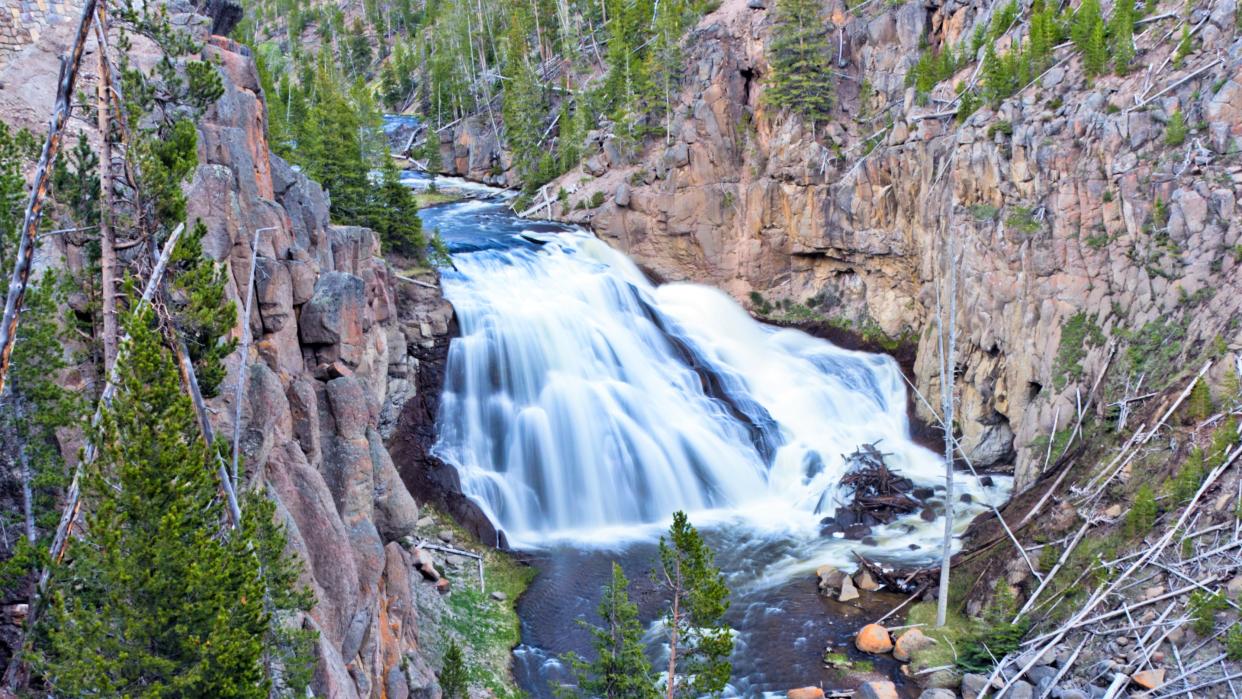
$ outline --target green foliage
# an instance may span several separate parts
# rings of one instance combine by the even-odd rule
[[[426,253],[427,243],[423,235],[416,200],[412,190],[401,182],[400,173],[392,159],[384,157],[379,185],[376,190],[367,220],[367,225],[378,233],[386,252],[398,254],[410,258],[422,259]]]
[[[1205,420],[1212,415],[1214,409],[1208,385],[1203,379],[1197,379],[1187,399],[1184,413],[1188,421],[1193,424]]]
[[[1135,494],[1131,508],[1126,514],[1125,527],[1125,534],[1131,539],[1144,536],[1151,530],[1155,523],[1158,513],[1154,493],[1149,484],[1144,483]]]
[[[215,396],[227,372],[223,360],[236,349],[237,339],[229,337],[237,321],[237,306],[229,301],[226,292],[227,272],[224,265],[203,255],[201,241],[207,230],[200,220],[180,238],[170,261],[170,283],[173,293],[169,305],[176,322],[179,336],[185,341],[201,391],[206,398]]]
[[[726,686],[732,670],[729,658],[733,648],[732,632],[722,619],[729,606],[729,594],[723,575],[714,563],[714,555],[695,528],[690,525],[684,512],[675,512],[667,538],[662,536],[659,547],[660,567],[652,574],[657,584],[670,598],[664,626],[671,647],[676,647],[677,663],[673,673],[665,680],[672,689],[671,695],[685,697],[718,696]]]
[[[764,97],[777,109],[788,109],[814,124],[826,122],[830,117],[834,98],[831,58],[833,52],[822,16],[822,4],[816,0],[777,0],[776,21],[768,54],[769,62],[772,67],[772,81]]]
[[[1184,116],[1181,110],[1177,108],[1170,117],[1166,127],[1164,138],[1166,145],[1174,147],[1182,145],[1185,141],[1188,131]]]
[[[80,393],[62,388],[57,382],[71,363],[63,348],[63,330],[67,316],[66,300],[70,284],[53,270],[48,270],[29,286],[23,305],[20,341],[15,344],[5,393],[0,399],[0,452],[5,462],[14,465],[13,474],[24,482],[15,491],[23,492],[23,512],[3,512],[6,529],[24,532],[11,556],[0,564],[0,593],[9,592],[16,583],[31,571],[46,564],[46,533],[54,528],[59,517],[59,494],[69,480],[56,438],[57,431],[77,423],[85,415],[85,401]],[[26,507],[31,520],[26,521]]]
[[[1029,626],[1029,622],[1022,620],[1015,624],[1012,620],[1017,611],[1016,597],[1003,577],[996,581],[991,602],[985,610],[983,622],[976,633],[965,641],[956,664],[966,672],[986,673],[990,671],[996,660],[1017,649],[1024,634]]]
[[[1015,230],[1025,234],[1030,235],[1037,233],[1042,228],[1042,224],[1036,219],[1031,209],[1024,207],[1013,207],[1010,212],[1006,220],[1007,225]]]
[[[1171,484],[1171,494],[1174,500],[1179,503],[1184,503],[1189,501],[1199,489],[1205,475],[1203,453],[1199,448],[1195,447],[1190,452]]]
[[[100,183],[98,171],[99,161],[86,139],[85,133],[79,133],[75,147],[63,158],[58,158],[53,166],[52,193],[56,200],[67,207],[76,225],[80,227],[96,226],[99,222],[100,207],[99,203]]]
[[[1242,661],[1242,624],[1235,622],[1226,635],[1224,642],[1226,653],[1228,659],[1235,662]]]
[[[12,258],[17,249],[18,229],[23,220],[27,194],[23,167],[37,156],[36,146],[32,135],[24,129],[14,131],[4,122],[0,120],[0,274],[6,280],[11,272]]]
[[[1089,318],[1085,312],[1081,311],[1072,316],[1062,327],[1060,343],[1054,365],[1054,382],[1058,389],[1063,388],[1071,381],[1081,380],[1083,373],[1082,360],[1086,357],[1087,351],[1092,347],[1101,345],[1104,340],[1103,332],[1095,322]]]
[[[1201,636],[1210,636],[1215,629],[1216,619],[1216,613],[1229,608],[1223,592],[1209,593],[1202,590],[1196,590],[1191,595],[1187,605],[1192,619],[1192,629]]]
[[[598,191],[593,192],[589,202],[589,208],[598,208],[604,204],[606,197],[605,192],[596,190]]]
[[[1173,61],[1175,67],[1180,68],[1185,58],[1194,50],[1193,37],[1189,24],[1183,24],[1181,31],[1179,42],[1176,48]]]
[[[988,204],[977,204],[970,207],[970,212],[976,220],[982,222],[995,220],[1000,210],[996,206]]]
[[[1127,341],[1126,359],[1133,374],[1144,373],[1162,385],[1176,374],[1172,370],[1175,361],[1182,351],[1182,343],[1186,335],[1186,321],[1154,320],[1135,331],[1118,331],[1118,335]]]
[[[514,168],[529,192],[540,185],[534,183],[544,151],[541,148],[545,117],[547,113],[546,98],[530,60],[531,50],[527,44],[528,28],[533,24],[524,5],[515,5],[510,18],[507,38],[508,48],[504,64],[505,86],[503,98],[503,112],[505,123],[506,139],[513,153]]]
[[[439,681],[444,699],[463,699],[467,698],[468,682],[464,658],[460,647],[455,641],[451,641],[449,647],[444,656],[443,667],[439,675]]]
[[[601,621],[601,626],[585,625],[590,629],[596,658],[590,663],[571,653],[566,659],[573,671],[577,685],[575,694],[612,699],[654,699],[661,695],[653,679],[651,665],[645,655],[642,640],[643,628],[639,620],[637,607],[629,598],[628,589],[629,583],[620,566],[613,562],[611,581],[603,587],[597,612]]]
[[[142,186],[146,198],[154,208],[157,219],[170,227],[185,220],[186,214],[186,202],[182,185],[197,165],[197,131],[193,122],[188,119],[180,119],[166,128],[144,134],[132,146],[133,157],[142,175]]]
[[[1206,454],[1206,460],[1208,465],[1213,468],[1220,464],[1224,460],[1238,440],[1238,421],[1236,416],[1228,414],[1213,431],[1211,443]]]
[[[215,473],[216,448],[200,441],[191,400],[181,392],[178,373],[170,354],[161,347],[149,310],[127,318],[128,361],[121,363],[117,395],[90,437],[100,451],[82,481],[86,526],[79,538],[71,540],[65,561],[54,568],[48,611],[38,632],[34,663],[49,687],[59,695],[202,696],[266,699],[272,686],[264,666],[264,641],[272,616],[264,604],[265,584],[261,563],[246,529],[223,537]]]
[[[1120,75],[1124,75],[1128,70],[1135,54],[1133,35],[1134,24],[1137,12],[1135,5],[1135,0],[1117,0],[1114,6],[1112,15],[1109,20],[1108,31],[1114,71]]]
[[[951,48],[947,47],[937,51],[928,46],[921,54],[919,60],[907,75],[906,84],[914,87],[919,94],[927,94],[940,82],[949,78],[956,72],[959,62]]]
[[[1059,559],[1060,553],[1053,545],[1045,545],[1041,550],[1038,562],[1038,567],[1042,573],[1047,574],[1056,564]]]

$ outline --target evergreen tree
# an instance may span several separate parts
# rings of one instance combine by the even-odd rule
[[[528,191],[542,183],[534,181],[543,152],[540,141],[542,134],[545,111],[544,96],[533,68],[528,61],[530,51],[527,41],[528,17],[523,9],[513,11],[509,21],[508,42],[504,73],[506,80],[503,98],[503,109],[506,139],[513,153],[514,167]]]
[[[87,141],[84,133],[79,133],[75,148],[67,154],[67,158],[57,159],[53,168],[52,189],[56,200],[66,205],[76,225],[80,227],[90,227],[98,224],[100,212],[99,205],[100,181],[98,172],[99,160]]]
[[[1135,55],[1133,32],[1136,11],[1135,0],[1117,0],[1114,6],[1109,28],[1109,35],[1113,59],[1113,67],[1118,74],[1123,75],[1128,72],[1129,66]]]
[[[1183,24],[1182,26],[1179,43],[1176,48],[1173,62],[1175,67],[1180,67],[1184,60],[1194,49],[1193,38],[1189,24]]]
[[[89,431],[99,455],[83,477],[83,501],[86,525],[80,537],[69,542],[66,560],[54,569],[49,608],[33,660],[50,688],[59,695],[88,696],[267,698],[270,686],[262,661],[270,614],[264,607],[264,582],[252,542],[245,536],[222,537],[221,514],[214,478],[215,449],[199,438],[192,404],[180,389],[178,373],[170,356],[161,346],[148,309],[128,318],[129,347],[126,361],[121,363],[117,395],[98,426]]]
[[[367,197],[370,186],[368,179],[368,167],[363,157],[363,145],[360,135],[363,125],[357,112],[350,103],[325,56],[321,55],[312,86],[316,101],[309,107],[307,119],[298,127],[299,158],[310,177],[320,182],[330,194],[331,214],[336,221],[347,224],[362,221],[367,214]]]
[[[1103,21],[1096,21],[1092,27],[1086,47],[1083,52],[1084,69],[1089,78],[1105,74],[1109,62],[1108,49],[1105,33],[1105,27]]]
[[[685,697],[717,696],[726,688],[732,669],[729,657],[733,648],[732,632],[722,619],[729,606],[729,594],[723,575],[714,563],[714,555],[695,528],[689,524],[685,512],[676,512],[667,538],[662,536],[659,547],[660,565],[653,577],[670,598],[664,624],[670,651],[665,694],[670,698]]]
[[[766,96],[771,105],[781,109],[789,109],[811,122],[813,128],[830,118],[833,99],[831,57],[833,53],[821,14],[821,3],[817,0],[778,0],[776,18],[771,45],[768,53],[773,75]]]
[[[643,629],[639,621],[637,605],[630,601],[628,592],[629,582],[619,565],[613,562],[611,581],[603,587],[601,600],[597,610],[602,625],[590,627],[596,659],[589,663],[573,654],[567,656],[568,664],[572,667],[577,685],[574,696],[584,695],[606,699],[656,699],[660,693],[654,682],[650,663],[645,655],[642,640]]]
[[[0,120],[0,274],[8,280],[17,246],[18,229],[23,219],[27,194],[23,167],[37,156],[36,146],[32,135],[24,129],[14,131],[4,122]]]
[[[1184,116],[1180,108],[1170,115],[1165,134],[1165,141],[1167,145],[1174,147],[1182,145],[1185,141],[1188,131]]]
[[[417,203],[411,190],[400,181],[400,173],[391,157],[385,157],[382,168],[380,181],[368,226],[376,231],[384,245],[386,253],[394,253],[411,258],[423,258],[427,244],[422,232]]]
[[[439,680],[444,699],[465,699],[467,695],[468,683],[464,658],[461,650],[456,641],[450,641],[450,645],[445,654],[443,668],[439,676]]]
[[[203,254],[201,242],[207,230],[200,220],[180,238],[170,261],[170,286],[173,291],[169,305],[176,323],[179,336],[185,341],[201,391],[208,398],[215,396],[227,372],[223,361],[237,347],[237,339],[229,337],[237,322],[237,306],[228,301],[226,290],[226,271],[224,266]]]
[[[1102,14],[1099,0],[1084,0],[1073,16],[1070,33],[1071,39],[1081,53],[1086,54],[1093,34],[1097,25],[1102,23]]]

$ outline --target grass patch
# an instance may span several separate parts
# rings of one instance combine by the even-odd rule
[[[937,642],[912,654],[910,670],[914,673],[928,668],[956,664],[957,654],[977,632],[976,623],[963,615],[951,605],[943,627],[936,628],[936,603],[932,601],[918,603],[911,607],[907,617],[907,624],[925,624],[919,629],[926,635]]]
[[[1062,389],[1072,381],[1081,380],[1083,373],[1082,362],[1090,348],[1104,344],[1105,338],[1102,329],[1084,312],[1080,311],[1073,316],[1062,326],[1059,346],[1054,367],[1054,383],[1058,389]]]
[[[462,200],[462,196],[442,191],[427,191],[414,194],[418,208],[422,209],[452,203]]]
[[[454,546],[483,553],[485,590],[480,591],[473,561],[451,577],[453,584],[452,590],[445,599],[445,614],[441,621],[445,634],[441,637],[437,655],[443,656],[447,652],[451,642],[456,641],[463,651],[465,674],[471,687],[485,687],[493,696],[505,699],[525,696],[511,676],[511,651],[520,641],[520,623],[515,609],[516,601],[536,575],[535,569],[520,564],[507,554],[477,543],[472,536],[448,517],[426,505],[421,515],[433,517],[435,530],[449,529],[454,532]],[[491,595],[497,591],[504,593],[504,601],[494,600]]]

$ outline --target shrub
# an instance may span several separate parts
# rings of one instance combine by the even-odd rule
[[[1180,503],[1188,502],[1198,490],[1205,476],[1202,450],[1196,447],[1192,449],[1172,483],[1172,495],[1175,500]]]
[[[1132,538],[1145,535],[1154,526],[1158,513],[1154,494],[1149,484],[1143,484],[1139,489],[1134,498],[1133,504],[1126,516],[1125,530],[1128,537]]]
[[[1192,424],[1205,420],[1212,415],[1214,409],[1207,384],[1201,377],[1194,384],[1186,402],[1185,415],[1188,422]]]
[[[1196,633],[1202,636],[1209,636],[1215,629],[1215,618],[1216,612],[1226,609],[1228,605],[1222,592],[1218,592],[1210,594],[1205,591],[1200,590],[1194,592],[1190,597],[1188,605],[1193,622],[1192,627]]]
[[[1185,141],[1188,131],[1182,111],[1178,108],[1171,116],[1166,128],[1165,137],[1165,141],[1167,145],[1174,147],[1182,145]]]

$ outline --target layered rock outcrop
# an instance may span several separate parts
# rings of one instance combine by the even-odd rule
[[[627,160],[605,139],[583,166],[552,185],[569,191],[570,206],[555,205],[553,215],[584,223],[662,278],[711,283],[741,299],[798,302],[825,316],[917,343],[916,384],[931,404],[939,405],[935,322],[937,289],[945,290],[948,239],[956,249],[959,413],[963,442],[978,467],[1016,468],[1020,487],[1037,477],[1039,438],[1068,425],[1113,350],[1106,336],[1165,359],[1138,363],[1117,351],[1109,382],[1166,381],[1177,364],[1201,357],[1219,343],[1242,345],[1236,320],[1242,312],[1242,225],[1235,214],[1242,181],[1239,152],[1242,120],[1242,46],[1237,39],[1235,0],[1216,0],[1193,9],[1188,24],[1201,27],[1195,50],[1178,63],[1169,18],[1138,36],[1140,70],[1086,81],[1073,49],[1063,49],[1051,71],[994,110],[983,109],[959,124],[951,117],[954,83],[971,81],[976,62],[934,90],[930,106],[921,106],[905,80],[923,45],[956,46],[989,21],[995,3],[954,0],[874,5],[852,12],[839,0],[825,2],[829,33],[837,47],[839,117],[813,134],[800,119],[769,110],[762,96],[770,71],[765,52],[773,22],[771,4],[729,0],[703,19],[686,45],[690,58],[671,136]],[[1179,109],[1192,133],[1181,145],[1165,143],[1166,124]],[[1079,312],[1099,335],[1066,329]],[[573,210],[598,191],[606,195],[603,207]]]

